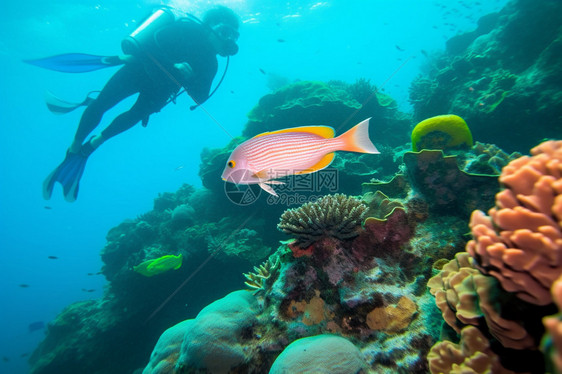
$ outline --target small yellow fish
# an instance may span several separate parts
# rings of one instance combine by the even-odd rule
[[[230,155],[222,175],[224,181],[239,184],[256,184],[269,193],[276,196],[275,190],[268,184],[281,184],[282,182],[273,179],[288,175],[313,173],[329,166],[335,157],[334,151],[345,151],[376,154],[380,153],[369,138],[369,118],[358,124],[343,134],[334,138],[335,130],[327,126],[308,126],[291,128],[259,134],[239,145]]]
[[[145,261],[138,265],[133,267],[133,270],[138,273],[147,277],[150,277],[167,271],[172,269],[176,270],[180,268],[182,264],[182,254],[177,256],[171,255],[166,255],[159,258]]]

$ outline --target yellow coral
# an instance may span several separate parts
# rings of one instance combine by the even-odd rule
[[[372,310],[367,316],[366,322],[370,329],[383,331],[387,333],[396,333],[405,330],[409,325],[417,311],[417,306],[412,300],[405,296],[402,296],[396,306],[391,305],[384,307],[379,307]]]
[[[474,144],[471,132],[466,123],[461,117],[454,115],[441,115],[426,119],[417,124],[413,130],[411,135],[413,151],[419,151],[422,149],[445,149],[463,145],[470,147]]]

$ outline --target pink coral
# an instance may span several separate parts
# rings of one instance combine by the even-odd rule
[[[480,270],[497,278],[505,290],[513,292],[522,300],[539,305],[546,305],[552,303],[550,289],[554,281],[562,273],[562,141],[547,141],[530,150],[533,156],[519,158],[511,162],[504,168],[499,180],[506,188],[496,195],[496,207],[489,210],[489,217],[479,211],[474,211],[472,215],[470,225],[474,239],[468,243],[466,249],[477,261]]]

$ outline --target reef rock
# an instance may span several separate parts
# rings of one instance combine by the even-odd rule
[[[534,0],[513,0],[498,14],[483,18],[478,29],[461,37],[453,38],[448,44],[448,53],[430,61],[432,69],[428,75],[417,77],[410,89],[410,98],[415,110],[415,118],[419,120],[444,113],[452,113],[462,116],[469,125],[476,140],[495,144],[509,151],[526,150],[545,138],[558,137],[562,130],[562,95],[560,89],[562,82],[560,71],[562,67],[562,30],[559,16],[562,12],[562,3],[557,0],[544,0],[538,5]]]

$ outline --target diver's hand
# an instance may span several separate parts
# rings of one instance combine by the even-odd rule
[[[136,57],[135,57],[131,55],[122,55],[118,56],[121,61],[126,64],[128,63],[135,62],[137,60]]]
[[[188,63],[184,62],[182,63],[178,63],[174,64],[174,67],[179,71],[185,81],[191,78],[193,74],[193,71],[191,67]]]

